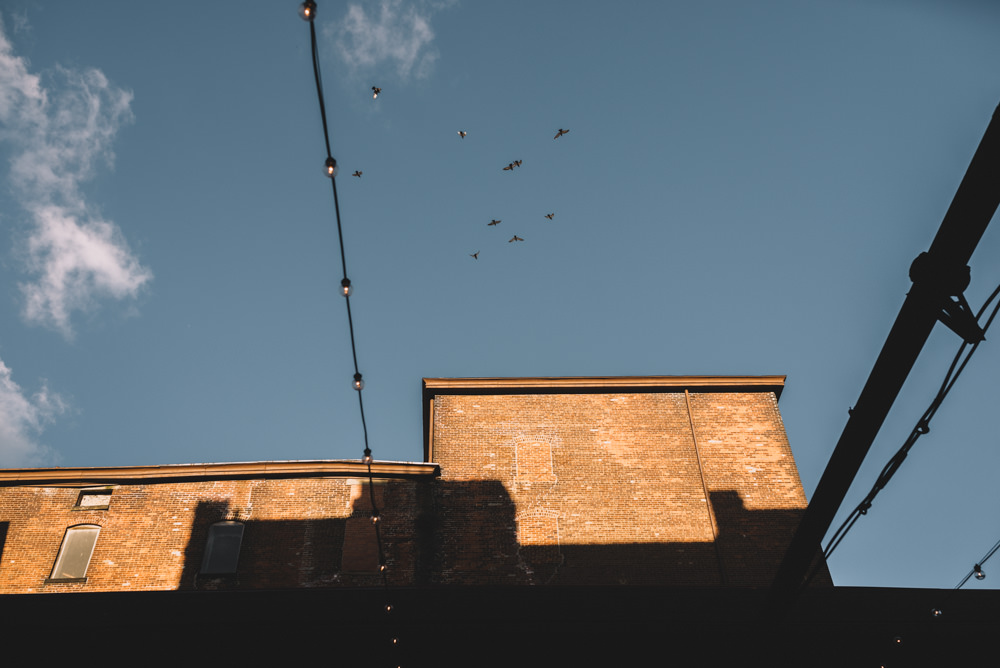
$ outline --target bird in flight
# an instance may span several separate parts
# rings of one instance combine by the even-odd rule
[[[524,239],[516,235],[511,238],[508,243],[514,242],[517,241],[524,241]]]
[[[522,163],[522,160],[517,160],[512,163],[515,167],[520,167]]]
[[[554,137],[554,139],[557,139],[565,134],[566,134],[570,131],[568,130],[562,129],[560,128],[557,133]]]
[[[514,169],[514,164],[513,162],[506,166],[501,170],[505,171],[510,171]]]
[[[481,251],[477,251],[474,253],[469,255],[472,257],[477,260],[478,260],[478,256],[480,252]]]
[[[502,221],[497,219],[492,219],[490,223],[488,223],[488,226],[494,226],[500,223]]]
[[[377,99],[378,95],[382,92],[380,87],[372,86],[373,95],[373,99]]]
[[[351,175],[357,177],[359,177],[359,179],[362,175],[362,171],[358,170]]]
[[[550,220],[552,220],[553,219],[555,214],[553,213],[548,213],[550,214],[546,214],[545,217]]]
[[[463,139],[466,137],[467,133],[468,132],[464,131],[460,130],[461,131],[458,131],[459,136]]]

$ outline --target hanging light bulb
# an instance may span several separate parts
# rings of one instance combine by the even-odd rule
[[[354,374],[353,386],[355,390],[360,391],[364,388],[364,382],[362,379],[362,374],[359,372]]]
[[[382,561],[379,565],[379,570],[380,572],[384,572],[387,568],[387,565],[383,562]]]
[[[337,163],[335,159],[329,156],[325,162],[325,172],[328,177],[333,178],[336,176],[339,170]]]
[[[977,563],[974,566],[974,575],[977,580],[982,580],[986,577],[984,572],[982,569],[981,565]]]
[[[941,617],[943,613],[943,611],[939,608],[933,608],[931,612],[932,616],[935,617]]]
[[[350,279],[346,278],[342,279],[341,284],[342,288],[341,291],[342,296],[347,297],[352,296],[353,290]]]
[[[310,22],[314,19],[316,11],[316,3],[312,0],[306,0],[300,4],[299,14],[302,19]]]
[[[387,603],[384,608],[387,613],[391,613],[393,610],[393,606],[391,603]]]
[[[363,464],[370,465],[373,461],[370,448],[365,448],[363,456],[361,460]]]
[[[371,520],[373,524],[377,524],[380,520],[380,515],[376,514],[371,515]],[[380,566],[380,570],[382,570],[381,565]]]

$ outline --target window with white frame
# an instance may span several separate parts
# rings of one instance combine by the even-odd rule
[[[53,581],[85,581],[87,571],[100,530],[99,525],[77,525],[67,529],[53,569],[49,579]]]
[[[204,555],[200,573],[206,575],[236,574],[244,527],[244,523],[233,521],[221,521],[210,526]]]

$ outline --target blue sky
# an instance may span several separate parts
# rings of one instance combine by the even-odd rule
[[[806,491],[811,495],[909,286],[908,264],[927,249],[1000,97],[1000,7],[991,2],[922,0],[621,3],[319,2],[317,25],[338,182],[369,430],[376,459],[421,459],[420,377],[592,375],[788,374],[780,406]],[[0,466],[81,466],[359,457],[362,445],[343,304],[336,292],[341,273],[306,26],[292,1],[231,4],[6,1],[0,17]],[[830,561],[840,585],[952,587],[1000,536],[997,439],[988,419],[996,411],[998,352],[989,337],[903,468]],[[930,401],[959,343],[939,324],[841,510],[855,506]],[[968,298],[976,309],[1000,281],[998,230],[989,229],[974,257]]]

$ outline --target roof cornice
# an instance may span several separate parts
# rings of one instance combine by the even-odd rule
[[[193,481],[209,479],[253,479],[321,477],[368,477],[368,466],[356,460],[273,461],[113,467],[105,467],[0,469],[0,486],[13,486],[27,484],[54,484],[77,485],[140,482],[147,483]],[[438,476],[441,472],[437,464],[375,461],[371,466],[371,475],[375,478],[421,478]]]
[[[706,389],[704,388],[746,390],[752,388],[779,390],[784,386],[785,375],[763,376],[671,376],[581,377],[465,378],[423,378],[424,390],[432,390],[439,394],[481,391],[504,390],[518,390],[524,393],[544,393],[551,390],[563,391],[572,390],[592,391],[659,390]]]

